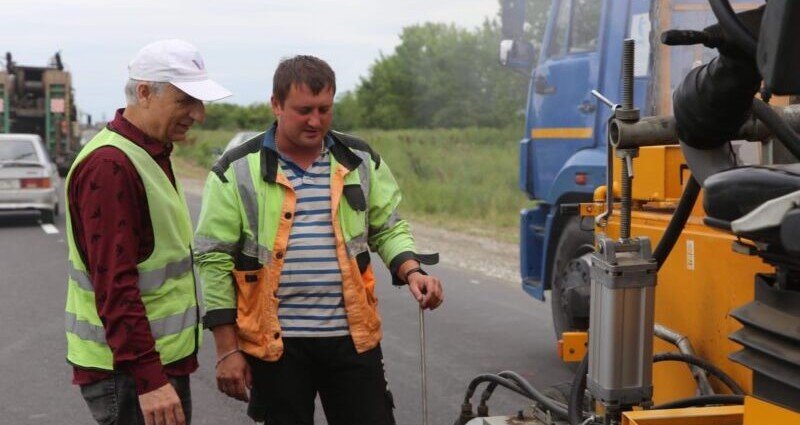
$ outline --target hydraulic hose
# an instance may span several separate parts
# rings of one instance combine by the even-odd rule
[[[654,251],[653,256],[657,263],[659,270],[668,257],[686,224],[700,192],[700,185],[694,177],[690,176],[686,186],[682,194],[677,207],[663,235]]]
[[[506,371],[502,372],[506,377],[492,374],[483,374],[478,376],[471,381],[464,399],[464,403],[468,403],[480,383],[487,382],[504,387],[516,393],[539,403],[554,414],[560,417],[567,418],[567,406],[542,394],[523,378],[514,372]]]
[[[553,413],[563,418],[568,418],[568,407],[559,402],[548,397],[540,392],[535,388],[525,379],[515,372],[511,371],[504,371],[500,373],[502,377],[506,378],[515,382],[523,390],[529,393],[529,398],[531,398],[538,402]]]
[[[753,98],[752,112],[759,120],[763,121],[766,125],[789,151],[798,159],[800,159],[800,136],[786,122],[786,121],[767,104],[759,99]]]
[[[588,370],[588,354],[584,356],[576,371],[571,388],[567,407],[568,411],[568,416],[567,417],[570,425],[581,425],[583,419],[581,414],[583,403],[583,398],[586,387],[586,383]]]
[[[755,61],[757,50],[757,42],[755,38],[747,29],[738,17],[730,4],[729,0],[709,0],[710,5],[712,10],[724,32],[734,44],[751,58]]]
[[[480,374],[471,381],[465,394],[464,403],[468,403],[472,397],[478,385],[484,382],[490,382],[492,384],[502,386],[510,390],[527,398],[534,398],[529,394],[520,388],[513,382],[507,379],[494,374]]]
[[[739,405],[744,403],[744,395],[707,395],[681,399],[658,405],[653,407],[653,410],[671,409],[693,407],[699,407],[713,405]]]
[[[701,368],[705,370],[710,374],[714,376],[724,383],[736,395],[743,396],[745,393],[743,389],[728,375],[723,371],[709,362],[699,357],[682,353],[669,352],[665,353],[659,353],[654,356],[653,362],[655,363],[665,361],[678,361],[690,364]]]

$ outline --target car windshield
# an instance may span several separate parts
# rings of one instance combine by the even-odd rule
[[[33,144],[30,140],[11,140],[0,142],[0,162],[38,162],[39,159]]]

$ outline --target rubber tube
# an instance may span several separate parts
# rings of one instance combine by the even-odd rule
[[[744,395],[718,395],[709,395],[686,398],[673,401],[656,406],[653,407],[652,410],[658,410],[682,408],[693,407],[699,407],[711,405],[740,405],[744,403]]]
[[[478,385],[484,382],[488,382],[503,386],[516,393],[528,398],[534,398],[513,383],[513,382],[494,374],[480,374],[471,381],[465,394],[464,403],[469,403]]]
[[[710,6],[720,25],[725,33],[731,41],[751,58],[755,61],[757,50],[757,42],[755,38],[745,27],[735,13],[728,0],[709,0]]]
[[[682,353],[669,352],[665,353],[659,353],[654,356],[653,362],[655,363],[665,361],[678,361],[690,364],[701,368],[717,378],[730,388],[735,395],[744,395],[745,393],[743,389],[728,375],[723,371],[709,362],[699,357]]]
[[[686,186],[682,194],[677,207],[663,235],[654,251],[653,256],[657,263],[659,270],[667,259],[686,224],[700,192],[700,185],[694,177],[690,176]]]
[[[568,403],[568,415],[567,417],[570,425],[581,425],[583,420],[581,416],[581,412],[583,404],[583,396],[586,388],[586,384],[588,369],[588,354],[584,356],[584,357],[577,368],[570,391]]]

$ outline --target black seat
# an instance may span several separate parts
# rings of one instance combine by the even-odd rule
[[[788,164],[790,165],[756,166],[739,167],[714,174],[704,182],[704,208],[707,215],[713,219],[726,222],[731,222],[742,217],[768,201],[791,193],[800,190],[800,164]]]

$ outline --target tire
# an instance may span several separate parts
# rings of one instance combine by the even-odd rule
[[[558,341],[561,337],[562,333],[568,331],[584,331],[589,329],[589,304],[590,288],[589,271],[591,254],[594,250],[593,245],[594,240],[593,232],[580,229],[580,217],[574,217],[568,219],[562,229],[555,252],[551,280],[551,307],[555,334]]]
[[[55,209],[51,210],[41,210],[41,222],[44,224],[54,224],[55,215],[57,210],[58,209]]]
[[[54,206],[53,213],[54,216],[59,216],[60,214],[60,206],[57,202]]]

